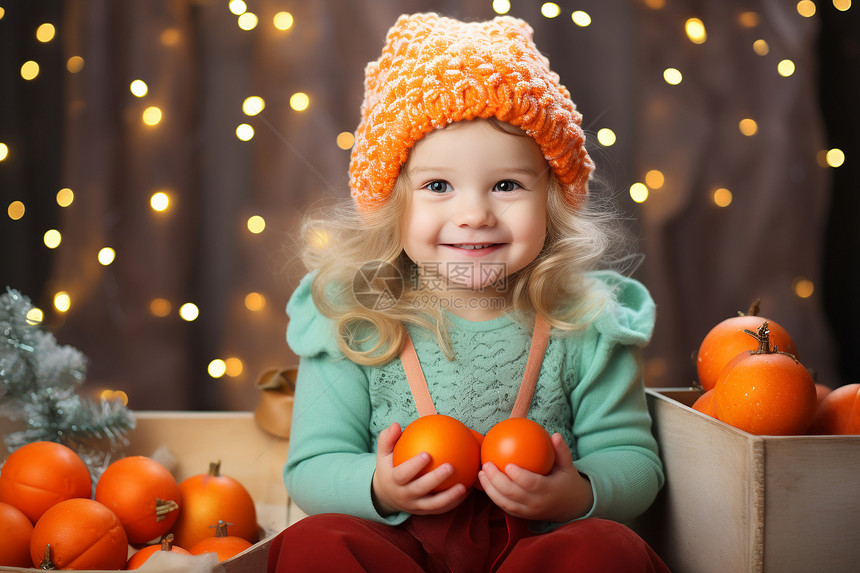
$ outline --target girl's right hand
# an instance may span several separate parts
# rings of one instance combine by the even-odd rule
[[[372,492],[373,500],[378,512],[383,516],[402,511],[417,515],[438,514],[446,512],[454,508],[464,500],[469,491],[463,484],[457,484],[441,492],[431,494],[431,490],[453,474],[453,467],[446,463],[423,475],[417,476],[431,460],[429,454],[423,452],[395,467],[393,465],[393,449],[402,432],[400,425],[395,423],[380,433],[377,445],[377,463],[372,482]]]

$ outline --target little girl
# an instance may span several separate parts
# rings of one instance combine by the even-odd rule
[[[415,571],[668,571],[660,559],[634,532],[621,524],[646,510],[665,481],[644,397],[639,348],[648,342],[655,318],[654,304],[643,285],[605,267],[606,257],[617,241],[610,212],[597,209],[586,188],[594,164],[585,149],[580,114],[531,39],[532,29],[523,21],[503,16],[484,23],[465,23],[431,14],[403,15],[390,30],[381,57],[366,68],[365,96],[350,165],[352,212],[308,223],[307,263],[311,271],[289,301],[287,340],[300,359],[289,455],[284,473],[285,485],[297,505],[309,514],[275,538],[269,556],[269,571],[364,571],[401,573]],[[482,434],[510,415],[534,419],[551,434],[556,462],[547,476],[510,464],[502,469],[485,463],[473,488],[460,483],[436,493],[432,491],[454,472],[449,463],[422,474],[431,459],[425,451],[395,467],[392,453],[403,428],[424,413],[449,414]]]

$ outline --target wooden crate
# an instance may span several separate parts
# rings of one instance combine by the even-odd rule
[[[251,412],[136,412],[137,427],[129,436],[131,442],[125,454],[150,456],[163,447],[175,458],[174,476],[179,480],[208,471],[210,461],[221,460],[221,473],[237,479],[246,487],[256,503],[261,539],[250,548],[233,558],[219,564],[209,558],[195,557],[190,560],[177,559],[183,557],[168,555],[171,561],[144,570],[165,572],[175,566],[177,572],[189,573],[201,571],[219,573],[247,573],[265,571],[268,548],[273,537],[289,523],[288,496],[282,480],[282,470],[287,456],[288,440],[273,437],[260,429],[255,422]],[[28,572],[36,569],[0,567],[1,572]],[[0,431],[10,431],[11,427],[0,424]]]
[[[664,463],[667,482],[652,508],[633,525],[676,573],[772,572],[777,573],[821,571],[830,573],[857,571],[860,563],[860,436],[754,436],[689,408],[700,392],[692,389],[647,389],[647,397]]]

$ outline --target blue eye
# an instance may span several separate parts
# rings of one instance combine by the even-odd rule
[[[502,192],[509,192],[514,191],[522,187],[521,185],[514,181],[510,180],[501,180],[494,186],[494,190]]]
[[[437,193],[442,193],[446,192],[450,189],[450,185],[446,181],[440,180],[429,182],[424,188],[432,192]]]

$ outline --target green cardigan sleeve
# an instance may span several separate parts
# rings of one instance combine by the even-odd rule
[[[371,484],[376,465],[375,445],[368,431],[371,411],[366,375],[362,368],[345,358],[337,347],[333,323],[318,312],[310,295],[310,275],[299,285],[286,308],[290,319],[287,332],[288,343],[300,358],[291,430],[288,459],[284,469],[284,481],[290,496],[301,509],[309,514],[336,512],[392,524],[404,521],[409,515],[397,514],[383,518],[377,512],[371,499]]]
[[[641,347],[649,341],[655,318],[654,303],[644,286],[633,280],[613,275],[602,277],[614,289],[617,304],[597,318],[593,328],[579,342],[575,361],[577,382],[570,395],[574,418],[573,431],[576,441],[577,469],[589,477],[596,501],[587,516],[600,516],[623,522],[638,516],[651,505],[664,482],[664,475],[656,441],[651,431],[651,420],[645,399],[642,371]]]

